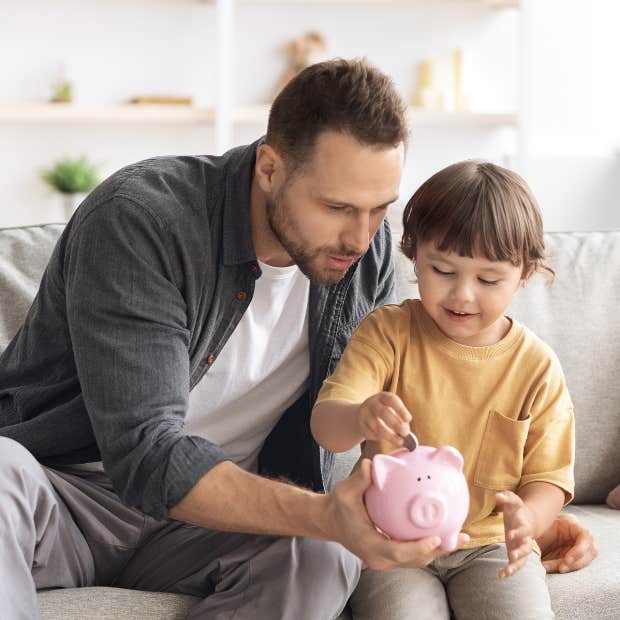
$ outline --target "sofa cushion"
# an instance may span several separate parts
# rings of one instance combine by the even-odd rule
[[[107,587],[81,588],[58,589],[39,592],[39,603],[43,620],[134,620],[141,618],[152,620],[184,620],[192,606],[200,600],[188,595],[138,591]],[[350,620],[350,613],[346,611],[336,620]]]
[[[604,505],[571,505],[563,510],[575,515],[584,525],[593,531],[600,554],[588,567],[572,573],[548,575],[547,582],[557,620],[590,619],[620,619],[620,514]]]
[[[51,224],[18,228],[0,229],[0,299],[2,303],[0,314],[0,351],[2,351],[20,327],[37,291],[41,278],[57,240],[64,228],[64,224]]]
[[[151,620],[184,620],[188,612],[198,599],[185,595],[136,591],[107,587],[91,587],[48,590],[38,593],[39,603],[43,620],[134,620],[138,618],[147,618]]]

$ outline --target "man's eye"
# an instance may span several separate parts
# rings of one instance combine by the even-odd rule
[[[447,276],[453,275],[453,273],[451,272],[446,272],[441,270],[434,266],[432,268],[434,272],[440,275]]]
[[[349,206],[341,205],[334,205],[328,204],[326,205],[328,209],[334,212],[348,213],[352,210]]]
[[[488,286],[492,286],[498,284],[499,280],[492,281],[483,279],[484,278],[478,278],[479,281],[483,284]]]

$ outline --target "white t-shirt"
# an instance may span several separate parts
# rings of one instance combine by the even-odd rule
[[[259,452],[265,440],[281,416],[305,391],[309,374],[308,328],[308,306],[309,282],[296,265],[282,268],[271,266],[258,261],[263,274],[256,280],[254,294],[250,304],[233,333],[206,374],[190,393],[189,408],[185,422],[186,434],[201,436],[218,445],[241,467],[256,472]]]

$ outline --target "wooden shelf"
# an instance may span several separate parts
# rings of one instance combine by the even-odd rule
[[[67,104],[25,104],[21,105],[0,105],[0,123],[39,123],[48,124],[111,123],[213,125],[216,113],[210,108],[194,108],[189,106],[163,105],[111,105],[91,106]],[[512,113],[451,112],[409,108],[411,127],[483,127],[516,126],[516,115]],[[234,109],[232,115],[232,124],[259,125],[266,127],[269,111],[269,104],[252,106],[241,106]]]
[[[138,104],[99,105],[60,104],[42,103],[40,104],[0,105],[0,123],[129,123],[152,124],[212,124],[214,120],[214,111],[209,108],[197,108],[181,105],[154,105]]]
[[[313,4],[328,4],[332,5],[343,4],[381,4],[385,5],[396,4],[422,4],[428,0],[236,0],[236,4],[290,4],[294,5]],[[499,9],[506,8],[518,8],[520,5],[520,0],[439,0],[445,4],[460,4],[481,5],[486,7]],[[216,4],[218,0],[198,0],[206,4]]]
[[[508,112],[504,113],[430,110],[417,108],[409,108],[409,115],[410,123],[413,128],[418,127],[491,127],[512,126],[516,127],[517,121],[517,117],[515,113]]]
[[[409,119],[412,127],[483,127],[516,126],[517,119],[515,113],[490,113],[437,111],[415,108],[409,108]],[[233,114],[233,121],[238,124],[262,124],[266,126],[269,110],[269,105],[245,106],[236,108]]]

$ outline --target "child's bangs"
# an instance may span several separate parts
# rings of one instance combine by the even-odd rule
[[[445,218],[436,222],[436,226],[425,234],[426,240],[433,240],[440,252],[453,252],[466,257],[482,256],[491,261],[508,261],[516,266],[520,265],[523,259],[525,240],[521,227],[514,221],[514,217],[507,217],[510,206],[505,204],[497,204],[493,197],[481,192],[470,203],[437,210],[437,214],[451,209],[463,215],[458,218]],[[490,209],[488,203],[493,203]]]

